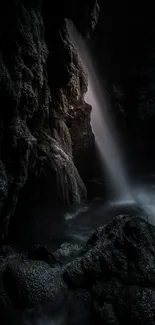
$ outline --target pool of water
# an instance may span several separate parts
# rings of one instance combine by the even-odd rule
[[[24,214],[13,227],[10,240],[12,245],[21,250],[25,250],[35,244],[38,244],[48,246],[53,252],[60,248],[62,244],[69,245],[76,245],[80,247],[84,245],[92,234],[98,227],[106,224],[113,219],[116,215],[122,215],[127,214],[133,216],[139,216],[144,218],[154,225],[155,223],[155,187],[150,183],[148,184],[140,184],[132,188],[132,198],[119,200],[111,200],[104,202],[104,198],[97,198],[76,208],[66,212],[54,211],[51,206],[50,202],[48,202],[44,205],[38,205],[24,212]]]

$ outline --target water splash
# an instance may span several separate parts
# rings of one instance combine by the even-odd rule
[[[68,23],[68,29],[71,40],[75,48],[77,49],[79,56],[88,75],[88,90],[85,96],[85,101],[92,106],[91,123],[93,131],[95,135],[96,143],[101,160],[102,165],[104,173],[106,173],[108,184],[111,192],[114,197],[128,200],[132,200],[131,192],[121,155],[121,151],[118,145],[117,136],[115,128],[110,112],[110,106],[107,99],[104,91],[101,87],[91,56],[82,38],[78,33],[72,23]]]
[[[133,190],[133,194],[135,198],[137,206],[141,207],[142,211],[143,209],[144,214],[147,218],[146,220],[150,223],[154,225],[155,225],[155,190],[153,186],[143,185],[139,185],[141,186],[136,186]]]

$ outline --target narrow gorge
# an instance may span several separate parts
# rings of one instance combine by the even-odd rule
[[[3,325],[95,325],[155,325],[155,195],[155,161],[154,148],[155,126],[155,58],[154,54],[155,42],[155,26],[152,5],[135,2],[88,0],[51,1],[47,0],[6,0],[0,4],[0,320]]]

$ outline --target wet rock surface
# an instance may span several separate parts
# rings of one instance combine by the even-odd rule
[[[13,215],[18,201],[22,211],[24,204],[41,200],[49,194],[51,201],[60,205],[67,205],[80,202],[86,195],[86,188],[80,175],[74,154],[80,147],[79,134],[70,131],[67,122],[70,117],[70,129],[76,122],[82,130],[82,121],[74,116],[73,122],[70,111],[75,110],[78,116],[85,113],[85,133],[82,131],[82,140],[91,151],[94,142],[90,122],[90,111],[84,102],[84,95],[87,90],[87,77],[76,50],[72,44],[67,31],[66,18],[73,20],[79,30],[81,25],[83,36],[87,29],[91,32],[97,22],[98,12],[98,5],[96,0],[82,2],[82,10],[79,2],[66,0],[64,4],[54,1],[52,11],[50,1],[7,1],[0,5],[0,103],[1,107],[0,120],[0,221],[0,236],[2,241],[7,234],[10,216]],[[86,151],[85,159],[88,156]]]
[[[0,305],[2,312],[7,324],[14,324],[15,318],[18,324],[26,324],[26,321],[32,325],[34,320],[38,324],[45,319],[60,324],[100,324],[126,324],[153,325],[155,317],[155,270],[154,266],[155,256],[155,227],[138,217],[133,217],[126,215],[119,215],[112,220],[109,224],[98,228],[88,241],[86,245],[81,246],[69,244],[62,245],[61,248],[54,252],[48,252],[47,248],[35,247],[25,254],[20,254],[16,252],[10,247],[2,247],[0,254],[1,263],[0,272]],[[14,320],[9,320],[10,315],[15,315]],[[69,250],[74,253],[70,260]],[[52,264],[48,262],[51,260],[52,255]],[[67,253],[69,257],[67,261]],[[50,255],[50,259],[46,258]],[[59,311],[61,308],[61,316]]]

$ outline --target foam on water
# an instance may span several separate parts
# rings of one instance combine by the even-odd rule
[[[153,187],[143,186],[138,186],[133,190],[133,194],[135,198],[137,206],[141,207],[147,217],[149,222],[154,225],[155,225],[155,190]]]

